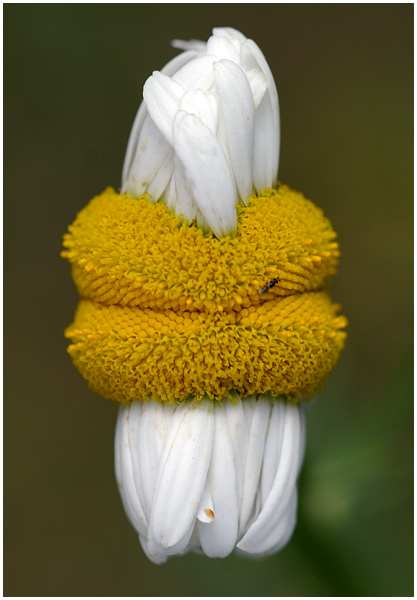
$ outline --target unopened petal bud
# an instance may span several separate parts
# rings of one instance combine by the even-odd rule
[[[123,171],[122,190],[135,196],[148,192],[152,201],[163,200],[175,214],[209,228],[218,237],[235,234],[237,222],[236,204],[245,203],[252,193],[274,185],[277,177],[279,146],[279,121],[278,98],[271,72],[263,55],[256,44],[233,28],[215,28],[207,43],[174,41],[173,45],[184,50],[184,58],[177,57],[159,72],[155,71],[145,84],[143,93],[144,101],[140,108],[131,133]],[[193,116],[186,119],[184,113]]]

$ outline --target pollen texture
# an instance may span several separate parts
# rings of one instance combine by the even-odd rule
[[[346,318],[337,315],[340,306],[332,304],[325,290],[329,277],[336,272],[339,254],[335,233],[320,209],[300,194],[283,185],[249,198],[247,207],[238,206],[238,224],[236,236],[217,239],[169,212],[164,203],[151,203],[148,196],[136,198],[119,194],[109,188],[95,198],[81,211],[65,236],[63,256],[71,263],[74,281],[82,298],[73,323],[65,332],[72,342],[68,350],[74,362],[93,390],[108,398],[125,403],[149,399],[172,402],[190,397],[231,398],[235,390],[242,396],[269,392],[296,400],[308,398],[318,391],[338,359],[345,342]]]

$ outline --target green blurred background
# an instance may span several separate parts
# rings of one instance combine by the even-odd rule
[[[413,594],[413,496],[412,313],[413,75],[413,4],[315,5],[291,4],[139,4],[127,5],[9,4],[4,6],[4,190],[5,376],[4,595],[9,596],[404,596]],[[195,555],[171,559],[166,566],[156,567],[147,560],[123,512],[113,474],[113,437],[116,407],[90,392],[67,356],[63,328],[71,322],[78,298],[67,265],[59,256],[62,234],[88,200],[108,185],[118,186],[126,143],[145,79],[178,53],[168,45],[172,38],[207,40],[213,26],[234,26],[259,43],[271,66],[280,95],[282,126],[281,179],[321,205],[338,232],[343,255],[339,272],[331,286],[332,297],[341,303],[350,321],[348,346],[321,396],[309,406],[307,456],[301,480],[299,523],[291,543],[278,555],[258,563],[238,558],[211,560]]]

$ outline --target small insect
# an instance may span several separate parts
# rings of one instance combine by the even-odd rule
[[[262,288],[259,290],[259,294],[265,293],[277,284],[279,283],[280,279],[278,278],[274,278],[269,282]]]

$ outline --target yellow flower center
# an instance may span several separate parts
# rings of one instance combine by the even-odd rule
[[[74,362],[93,390],[108,398],[126,403],[136,399],[146,401],[151,395],[154,400],[172,402],[190,397],[232,398],[235,389],[241,396],[270,392],[276,396],[284,394],[293,399],[307,398],[317,392],[337,361],[344,344],[346,319],[337,315],[338,306],[332,304],[324,289],[330,276],[336,272],[339,253],[336,235],[321,210],[298,193],[280,185],[248,199],[248,207],[238,206],[238,226],[236,236],[216,239],[170,213],[163,203],[151,204],[147,196],[136,198],[117,194],[111,187],[95,198],[81,211],[65,236],[62,256],[70,260],[74,280],[82,298],[73,323],[65,332],[72,342],[68,350]]]

